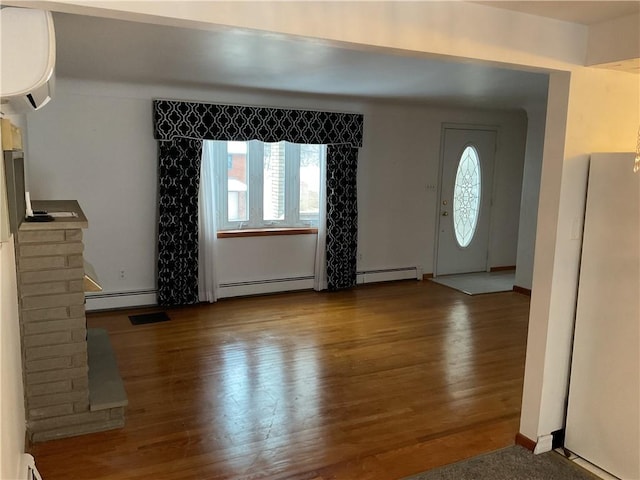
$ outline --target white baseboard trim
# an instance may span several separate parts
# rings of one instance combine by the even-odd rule
[[[314,285],[314,276],[307,276],[305,277],[298,277],[242,282],[220,284],[218,290],[218,298],[229,298],[239,296],[245,296],[284,292],[292,291],[313,289]]]
[[[601,479],[606,480],[619,480],[619,478],[612,475],[595,465],[580,457],[577,457],[572,461],[576,464],[587,470],[593,474]]]
[[[101,292],[93,294],[86,293],[86,300],[85,307],[86,311],[94,311],[133,307],[152,306],[157,305],[157,290],[137,290],[135,291],[111,292]]]
[[[553,441],[553,437],[552,433],[547,435],[538,436],[535,448],[533,454],[539,454],[548,452],[552,450]]]
[[[423,274],[421,266],[413,266],[411,267],[406,267],[386,269],[363,271],[357,273],[357,284],[363,284],[400,280],[413,279],[422,280]]]
[[[22,455],[22,470],[21,474],[20,479],[29,480],[43,480],[35,465],[35,460],[33,456],[26,453]]]

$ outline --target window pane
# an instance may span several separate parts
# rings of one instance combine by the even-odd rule
[[[300,220],[317,220],[319,213],[319,198],[320,176],[320,157],[325,146],[323,145],[300,145]]]
[[[294,227],[313,225],[318,221],[320,188],[320,165],[324,163],[326,145],[313,145],[293,144],[286,142],[266,143],[254,140],[245,142],[237,141],[215,141],[215,154],[217,195],[221,212],[221,227],[226,229],[245,228],[267,228],[275,226]]]
[[[247,147],[246,142],[227,142],[227,171],[228,193],[228,221],[248,221],[248,213],[247,162]]]
[[[285,216],[285,142],[277,143],[264,143],[264,160],[263,193],[264,197],[263,204],[263,221],[270,221],[283,220]]]
[[[453,204],[453,221],[456,240],[461,247],[466,247],[471,243],[476,229],[479,216],[480,200],[481,191],[480,164],[478,154],[474,147],[468,146],[464,151],[459,162],[455,180]]]

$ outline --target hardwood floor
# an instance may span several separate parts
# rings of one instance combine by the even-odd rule
[[[191,479],[392,480],[512,444],[518,429],[523,377],[529,298],[513,292],[470,297],[431,282],[410,281],[364,286],[341,293],[306,292],[220,301],[216,304],[168,310],[170,322],[132,326],[125,311],[89,315],[88,326],[108,329],[129,398],[126,426],[118,430],[37,444],[30,449],[45,480],[90,479],[94,480]]]

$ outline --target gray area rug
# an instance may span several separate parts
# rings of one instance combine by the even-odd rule
[[[481,479],[500,480],[592,480],[599,478],[583,469],[561,455],[553,451],[539,455],[535,455],[525,448],[516,445],[503,449],[405,478],[404,480],[477,480]]]
[[[502,292],[507,291],[512,291],[515,279],[515,271],[507,271],[505,272],[483,272],[464,274],[439,276],[431,279],[430,280],[436,283],[453,288],[469,295],[473,295]]]

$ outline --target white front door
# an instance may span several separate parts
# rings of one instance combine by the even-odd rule
[[[441,173],[438,235],[435,274],[440,275],[487,271],[492,196],[492,184],[497,132],[493,130],[453,128],[444,129]]]

